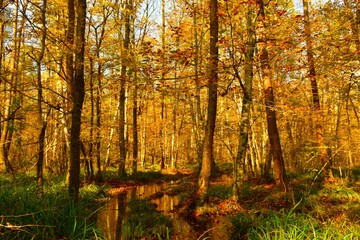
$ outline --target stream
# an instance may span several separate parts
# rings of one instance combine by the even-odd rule
[[[124,239],[122,231],[123,225],[129,214],[129,207],[128,205],[131,199],[135,197],[142,199],[151,199],[150,201],[156,204],[158,212],[159,211],[170,218],[173,226],[171,233],[171,239],[190,239],[188,240],[196,239],[199,235],[189,223],[178,215],[174,209],[179,204],[180,200],[178,196],[170,196],[166,194],[163,194],[167,189],[175,184],[175,182],[166,182],[168,183],[155,184],[151,184],[133,187],[110,198],[107,203],[99,212],[97,218],[97,225],[104,235],[105,239],[112,240],[117,240]]]

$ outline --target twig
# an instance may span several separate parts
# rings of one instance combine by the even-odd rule
[[[0,227],[8,228],[14,230],[20,230],[21,228],[32,227],[38,227],[51,228],[55,228],[55,226],[41,225],[32,224],[20,225],[13,225],[7,222],[6,225],[0,224]]]

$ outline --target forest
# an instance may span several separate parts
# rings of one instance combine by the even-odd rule
[[[0,0],[0,239],[278,239],[360,239],[360,140],[360,3],[355,0],[53,0]]]

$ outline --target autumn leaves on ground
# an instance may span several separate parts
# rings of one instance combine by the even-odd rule
[[[178,222],[187,226],[188,239],[359,239],[359,193],[360,123],[359,112],[360,6],[358,0],[321,1],[301,0],[172,0],[0,0],[0,239],[106,239],[112,237],[126,239],[181,239]],[[107,218],[115,221],[109,233],[99,222],[103,209],[110,205],[115,198],[117,212]],[[136,192],[139,186],[150,187],[162,187],[146,198]],[[158,203],[164,195],[171,199],[171,211],[161,212]]]

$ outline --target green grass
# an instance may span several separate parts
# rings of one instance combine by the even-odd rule
[[[95,225],[95,215],[100,205],[92,200],[101,196],[103,191],[94,185],[81,189],[79,202],[75,205],[69,198],[67,193],[67,189],[64,185],[64,181],[60,178],[47,181],[42,196],[38,195],[34,177],[24,176],[17,177],[15,180],[8,177],[0,176],[0,238],[5,239],[100,239],[101,235]]]
[[[210,185],[207,193],[207,197],[210,199],[217,200],[224,200],[229,199],[232,195],[232,186],[230,185],[224,185],[221,184],[217,185]]]
[[[350,185],[341,181],[331,184],[314,184],[298,177],[292,182],[294,191],[293,196],[296,202],[296,206],[294,206],[291,200],[291,194],[283,194],[274,192],[271,188],[267,189],[261,186],[252,186],[249,184],[243,185],[240,203],[247,202],[244,206],[248,209],[248,214],[242,213],[235,216],[232,220],[232,239],[261,239],[268,240],[303,239],[360,239],[360,226],[359,222],[360,210],[360,188],[356,184]],[[280,203],[286,203],[284,206]]]
[[[360,239],[360,186],[354,182],[349,183],[340,180],[334,184],[323,184],[312,181],[314,173],[307,173],[293,177],[291,184],[293,195],[280,193],[270,184],[250,181],[242,183],[239,194],[241,207],[247,209],[246,213],[238,214],[232,218],[232,239]],[[15,178],[6,175],[0,177],[0,239],[102,239],[101,234],[95,225],[97,212],[103,202],[93,200],[102,199],[107,196],[104,188],[109,187],[89,184],[82,187],[80,191],[80,201],[75,205],[69,200],[68,193],[63,177],[54,177],[45,181],[44,191],[42,196],[37,194],[36,179],[34,175],[20,175]],[[130,201],[126,209],[121,228],[123,239],[171,239],[172,225],[170,219],[156,210],[156,206],[148,201],[135,198]],[[169,180],[178,180],[177,184],[166,189],[164,193],[173,196],[187,196],[193,189],[195,178],[178,175],[164,174],[158,171],[141,171],[123,179],[118,179],[115,172],[107,172],[104,178],[125,183],[154,183]],[[209,202],[203,208],[205,212],[204,216],[210,216],[220,214],[235,214],[220,210],[218,203],[222,203],[232,197],[232,187],[228,184],[221,184],[217,183],[210,185],[207,195]],[[293,206],[294,202],[298,203],[296,207]]]
[[[355,224],[355,225],[348,221],[336,222],[338,221],[332,221],[320,222],[309,214],[297,213],[290,211],[282,211],[277,213],[273,212],[267,215],[260,215],[260,216],[245,214],[240,214],[233,218],[232,222],[233,226],[233,231],[231,239],[241,239],[243,238],[257,240],[257,239],[268,240],[306,239],[358,239],[360,236],[360,226]]]

